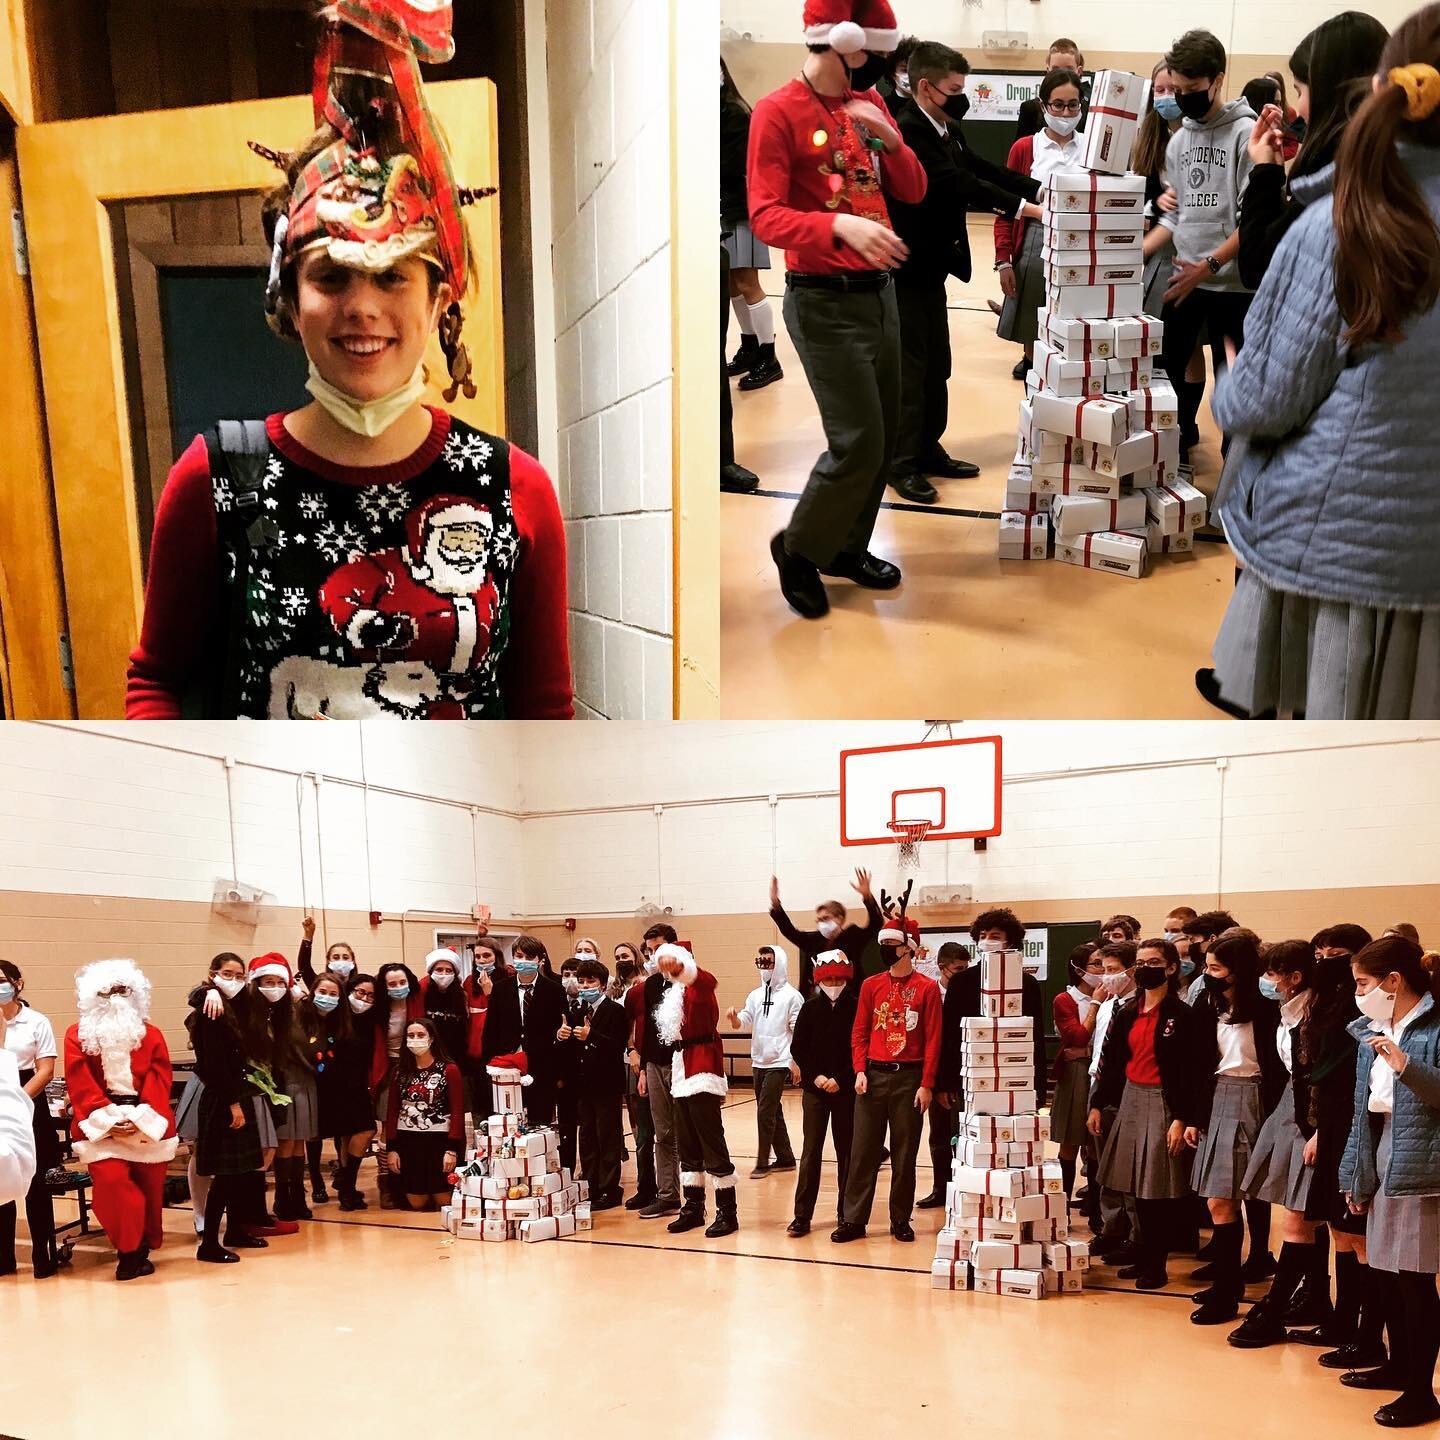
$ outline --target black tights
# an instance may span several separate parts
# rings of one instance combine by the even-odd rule
[[[1404,1378],[1404,1393],[1407,1398],[1421,1400],[1434,1395],[1433,1384],[1437,1357],[1440,1353],[1440,1295],[1437,1291],[1437,1276],[1432,1273],[1403,1271],[1387,1278],[1393,1283],[1396,1308],[1391,1324],[1391,1365],[1402,1371]]]
[[[32,1244],[31,1265],[42,1269],[54,1263],[55,1255],[53,1199],[42,1175],[37,1175],[25,1197],[25,1211]],[[0,1207],[0,1273],[7,1272],[15,1266],[15,1241],[17,1221],[17,1204],[12,1202]]]
[[[219,1247],[221,1225],[228,1211],[230,1226],[238,1228],[239,1224],[248,1222],[251,1217],[243,1213],[246,1207],[247,1189],[253,1190],[253,1182],[249,1174],[216,1176],[211,1178],[204,1211],[203,1245],[208,1251]]]

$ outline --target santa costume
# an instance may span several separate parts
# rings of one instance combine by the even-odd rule
[[[65,1039],[65,1075],[73,1118],[74,1153],[88,1168],[93,1184],[93,1211],[119,1252],[116,1279],[127,1280],[154,1273],[148,1254],[163,1243],[162,1204],[166,1168],[177,1147],[171,1099],[172,1065],[163,1033],[149,1022],[151,984],[133,960],[113,959],[91,963],[76,976],[79,1021],[68,1029]]]
[[[671,1094],[674,1105],[684,1204],[668,1231],[679,1234],[702,1225],[705,1217],[705,1177],[708,1172],[715,1194],[716,1218],[705,1233],[713,1238],[737,1231],[735,1173],[724,1134],[722,1107],[728,1088],[724,1070],[723,1046],[718,1031],[719,1012],[716,977],[698,967],[688,948],[678,944],[664,944],[654,952],[668,978],[675,980],[656,1009],[656,1027],[661,1040],[675,1047],[671,1063]],[[666,968],[666,961],[680,964],[679,975],[672,975]]]

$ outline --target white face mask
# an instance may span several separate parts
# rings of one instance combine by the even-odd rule
[[[271,1003],[277,1003],[287,993],[285,986],[264,985],[257,987],[260,994]]]
[[[1163,938],[1167,941],[1173,944],[1182,938],[1181,932],[1173,932],[1166,930],[1163,934]]]
[[[229,999],[235,998],[245,987],[245,980],[228,978],[216,975],[213,979],[213,983],[218,990]]]
[[[455,978],[454,974],[450,972],[437,972],[431,975],[434,984],[443,990],[449,987]]]
[[[840,931],[840,925],[832,919],[827,918],[817,921],[817,928],[822,935],[829,939],[834,937]]]
[[[353,1013],[358,1015],[366,1013],[372,1006],[373,1002],[356,996],[350,996],[348,1002]]]
[[[430,1049],[430,1041],[427,1039],[418,1039],[406,1037],[406,1046],[412,1053],[417,1054],[424,1053]]]
[[[342,427],[356,434],[373,438],[382,434],[413,407],[425,393],[424,367],[422,361],[406,384],[384,396],[368,401],[358,401],[329,383],[311,361],[306,387],[319,405]]]
[[[1106,973],[1101,976],[1101,986],[1113,994],[1123,993],[1132,983],[1132,978],[1128,973],[1127,972]]]
[[[329,963],[328,968],[334,973],[347,977],[355,971],[355,964],[354,960],[336,959]]]
[[[1047,111],[1045,117],[1046,126],[1055,133],[1067,138],[1072,135],[1078,126],[1080,119],[1079,115],[1067,116],[1059,116],[1052,114]]]
[[[983,939],[977,942],[977,949],[983,954],[994,954],[1005,953],[1005,944],[1004,940],[989,939]]]
[[[658,962],[654,957],[647,957],[643,963],[643,968],[644,972],[647,976],[657,973],[659,967]]]
[[[843,984],[823,984],[819,987],[829,998],[833,1002],[837,1002],[845,988]]]
[[[1356,996],[1356,1003],[1361,1013],[1373,1021],[1387,1025],[1392,1022],[1396,996],[1392,993],[1387,992],[1377,985],[1364,994]]]

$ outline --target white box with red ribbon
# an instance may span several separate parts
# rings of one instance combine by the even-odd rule
[[[1042,390],[1033,397],[1031,404],[1035,424],[1040,430],[1093,442],[1098,445],[1112,447],[1119,445],[1129,433],[1129,410],[1123,401],[1107,397],[1089,397],[1079,400],[1061,397]]]
[[[1107,68],[1097,71],[1092,83],[1089,107],[1082,139],[1081,164],[1088,170],[1111,176],[1124,177],[1128,171],[1140,120],[1146,83],[1140,76],[1120,70]]]
[[[1058,352],[1067,360],[1107,360],[1114,357],[1114,335],[1112,322],[1103,319],[1089,320],[1078,318],[1065,318],[1052,314],[1047,307],[1040,307],[1038,314],[1039,339]]]
[[[1060,1271],[1082,1271],[1088,1269],[1090,1263],[1088,1242],[1079,1240],[1067,1240],[1043,1246],[1045,1267]]]
[[[1051,312],[1065,318],[1111,318],[1132,314],[1143,308],[1144,284],[1137,282],[1082,285],[1078,284],[1052,287],[1047,290],[1046,303]]]
[[[1104,389],[1106,393],[1127,396],[1129,392],[1145,389],[1152,385],[1157,362],[1149,356],[1123,359],[1113,358],[1108,362]]]
[[[1082,535],[1099,531],[1138,529],[1146,524],[1146,502],[1143,494],[1106,498],[1093,495],[1056,495],[1052,504],[1053,527],[1057,538],[1072,541]]]
[[[1156,430],[1175,429],[1178,425],[1178,399],[1172,386],[1162,378],[1158,369],[1148,387],[1130,391],[1123,395],[1129,409],[1132,433],[1147,429]]]
[[[1132,249],[1111,251],[1094,259],[1084,252],[1042,250],[1042,261],[1047,287],[1076,286],[1094,286],[1114,284],[1142,284],[1145,264],[1141,249],[1137,246]]]
[[[1111,361],[1104,359],[1068,359],[1043,340],[1036,340],[1034,348],[1034,362],[1047,390],[1053,394],[1073,398],[1101,394],[1107,385]]]
[[[1128,213],[1065,213],[1048,215],[1044,243],[1052,252],[1082,254],[1099,259],[1112,250],[1128,250],[1143,244],[1144,218],[1141,210]]]
[[[946,1290],[968,1290],[972,1288],[973,1280],[973,1269],[967,1259],[950,1260],[937,1258],[931,1264],[932,1288]]]
[[[1162,534],[1170,535],[1192,533],[1205,522],[1207,511],[1206,496],[1195,486],[1178,479],[1145,489],[1148,512],[1151,518],[1159,524]]]
[[[1048,513],[1042,509],[1025,511],[1007,510],[1001,513],[998,530],[998,554],[1000,559],[1047,559],[1049,546],[1050,524]]]
[[[1162,467],[1161,474],[1167,480],[1176,478],[1179,460],[1179,429],[1171,428],[1158,430],[1137,430],[1113,446],[1097,446],[1092,467],[1102,474],[1124,477],[1157,466]]]
[[[1127,532],[1098,532],[1079,537],[1073,542],[1057,542],[1055,554],[1057,559],[1068,564],[1130,578],[1141,578],[1145,572],[1148,553],[1146,535]]]
[[[1176,535],[1167,535],[1161,529],[1158,521],[1149,520],[1146,527],[1148,549],[1151,554],[1194,554],[1194,531]]]
[[[1117,318],[1112,323],[1114,334],[1114,358],[1158,357],[1162,351],[1164,327],[1162,321],[1147,314]]]
[[[956,1165],[952,1184],[962,1193],[999,1197],[1018,1197],[1031,1193],[1027,1188],[1029,1181],[1025,1169],[993,1169]]]
[[[1059,224],[1078,229],[1077,214],[1107,214],[1124,213],[1143,218],[1145,198],[1145,177],[1135,174],[1103,174],[1079,172],[1054,172],[1047,178],[1045,196],[1046,208],[1052,214],[1066,217]],[[1144,306],[1137,304],[1124,313],[1138,313]]]
[[[1037,1108],[1037,1092],[1032,1088],[1022,1091],[976,1092],[968,1097],[966,1104],[967,1111],[972,1115],[993,1115],[1016,1116],[1033,1115]]]
[[[998,1241],[977,1241],[972,1243],[970,1260],[975,1269],[1022,1269],[1039,1271],[1043,1266],[1043,1247],[1035,1242],[1014,1243]]]

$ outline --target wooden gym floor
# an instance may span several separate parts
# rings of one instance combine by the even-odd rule
[[[840,1248],[823,1219],[805,1240],[788,1240],[794,1173],[748,1180],[756,1151],[753,1096],[738,1087],[727,1106],[727,1133],[738,1169],[740,1233],[719,1241],[667,1235],[663,1223],[605,1211],[588,1237],[528,1246],[451,1239],[434,1216],[318,1207],[316,1222],[227,1268],[195,1264],[190,1212],[170,1209],[155,1277],[118,1285],[104,1236],[80,1242],[72,1268],[43,1283],[22,1274],[0,1282],[0,1435],[23,1440],[186,1440],[275,1434],[389,1440],[398,1433],[499,1433],[539,1440],[573,1431],[601,1440],[682,1434],[704,1440],[952,1433],[1019,1440],[1047,1429],[1103,1437],[1154,1437],[1172,1419],[1206,1410],[1202,1435],[1288,1440],[1303,1410],[1307,1440],[1365,1434],[1380,1397],[1344,1390],[1304,1346],[1240,1352],[1225,1345],[1226,1326],[1202,1330],[1188,1324],[1191,1258],[1172,1262],[1168,1291],[1141,1295],[1100,1267],[1085,1294],[1034,1301],[931,1290],[928,1269],[943,1211],[915,1211],[916,1243],[892,1242],[884,1217],[888,1174],[882,1174],[869,1236]],[[793,1090],[784,1099],[788,1127],[798,1149],[801,1100]],[[816,1215],[834,1214],[834,1168],[829,1163]],[[928,1149],[922,1144],[917,1194],[929,1189]]]
[[[832,612],[818,623],[798,618],[782,600],[768,546],[772,534],[784,526],[824,441],[816,407],[780,312],[783,259],[761,277],[774,303],[783,380],[747,395],[732,386],[737,460],[760,475],[760,493],[722,496],[722,713],[731,718],[900,718],[915,714],[981,714],[990,718],[1216,718],[1194,689],[1193,671],[1210,663],[1210,647],[1233,586],[1233,559],[1223,541],[1200,542],[1194,556],[1156,557],[1149,575],[1138,582],[1050,561],[998,561],[995,538],[1024,386],[1009,376],[1020,347],[997,338],[986,295],[998,297],[990,223],[971,221],[975,279],[968,287],[950,282],[950,323],[954,360],[946,447],[952,456],[980,464],[979,479],[936,481],[942,497],[935,507],[910,505],[889,488],[875,531],[874,552],[901,565],[905,579],[898,591],[876,595],[839,580],[829,585]],[[1200,445],[1192,454],[1198,487],[1213,495],[1220,467],[1219,440],[1209,415],[1207,386]],[[732,319],[729,352],[739,344]]]

